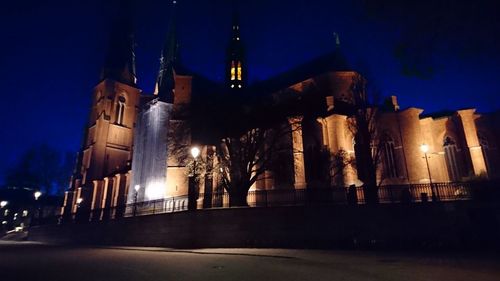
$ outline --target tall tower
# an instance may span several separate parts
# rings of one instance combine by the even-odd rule
[[[135,57],[132,24],[123,12],[114,23],[110,36],[109,50],[101,74],[101,80],[94,89],[89,121],[85,129],[84,138],[72,179],[70,189],[66,194],[64,212],[68,214],[76,211],[76,200],[82,197],[81,207],[88,208],[93,204],[95,191],[102,189],[104,178],[120,173],[125,174],[130,170],[130,163],[132,156],[134,123],[140,102],[141,92],[136,86]]]
[[[174,103],[175,79],[175,70],[178,57],[178,44],[176,34],[176,6],[177,2],[174,0],[172,3],[172,10],[167,34],[160,58],[160,67],[155,87],[155,91],[154,94],[158,96],[160,101],[170,103]]]
[[[187,194],[187,187],[186,170],[173,149],[175,140],[190,141],[189,129],[183,119],[182,109],[189,104],[191,93],[191,76],[181,75],[179,71],[180,67],[178,63],[178,46],[176,34],[176,1],[173,1],[171,15],[167,34],[160,58],[160,65],[153,98],[147,103],[142,106],[138,116],[134,141],[134,152],[132,164],[132,186],[139,186],[138,193],[132,188],[128,188],[128,203],[132,203],[136,200],[140,201],[148,201]]]
[[[137,81],[136,75],[135,58],[135,43],[133,31],[133,22],[131,21],[130,14],[131,9],[129,1],[125,1],[125,3],[119,14],[113,23],[108,45],[108,50],[105,58],[105,62],[100,75],[100,80],[111,79],[131,86],[135,86]]]
[[[235,90],[243,88],[245,86],[246,74],[246,67],[244,59],[244,49],[242,41],[241,42],[240,31],[239,16],[235,8],[233,13],[232,28],[232,33],[231,40],[228,47],[227,53],[226,72],[226,76],[227,84],[229,88]]]

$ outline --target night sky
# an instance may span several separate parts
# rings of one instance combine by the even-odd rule
[[[335,44],[333,32],[339,33],[342,51],[354,69],[363,73],[368,79],[371,87],[384,95],[397,94],[402,108],[413,106],[425,109],[425,113],[470,107],[486,112],[499,109],[500,25],[496,15],[500,7],[493,1],[424,1],[367,0],[343,1],[321,1],[291,0],[285,1],[259,0],[239,2],[242,39],[246,47],[249,83],[263,80],[332,50]],[[107,40],[111,21],[120,1],[20,1],[3,2],[0,11],[0,77],[2,84],[0,143],[0,184],[4,179],[6,169],[15,162],[24,151],[36,144],[47,143],[63,151],[78,151],[90,108],[92,88],[97,84],[107,47]],[[210,1],[178,0],[178,30],[182,62],[187,68],[212,80],[222,82],[226,47],[230,37],[232,1]],[[133,5],[136,28],[138,84],[147,94],[152,92],[159,63],[159,56],[169,20],[171,1],[135,1]]]

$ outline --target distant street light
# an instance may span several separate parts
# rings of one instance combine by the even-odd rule
[[[38,200],[39,198],[42,194],[42,192],[38,191],[37,190],[34,194],[35,200]]]
[[[39,204],[34,204],[39,206],[35,206],[36,210],[37,208],[37,218],[39,222],[41,217],[41,212]],[[43,193],[39,191],[35,191],[34,194],[35,201],[39,201],[38,200],[42,194]],[[35,215],[32,211],[31,218],[30,225],[32,221],[33,223],[34,221]]]
[[[428,145],[424,143],[420,146],[420,150],[424,153],[425,160],[429,178],[430,188],[431,188],[432,200],[434,202],[436,202],[437,198],[435,194],[432,182],[431,173],[428,160],[428,156],[427,154],[429,150],[429,145]]]
[[[2,228],[0,230],[3,231],[5,226],[3,225],[6,225],[8,223],[5,219],[6,215],[6,212],[1,212],[2,222]],[[3,209],[8,203],[8,201],[1,201],[0,204],[0,209]]]

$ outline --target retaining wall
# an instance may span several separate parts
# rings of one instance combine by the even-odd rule
[[[77,244],[145,246],[158,246],[180,248],[219,247],[262,247],[311,248],[389,248],[393,249],[410,248],[484,248],[499,247],[500,229],[500,207],[476,205],[469,202],[452,202],[439,204],[415,204],[407,206],[398,205],[360,206],[337,205],[333,206],[303,206],[256,208],[233,208],[202,210],[119,219],[109,221],[40,226],[31,228],[29,236],[30,240],[62,244],[66,243]]]

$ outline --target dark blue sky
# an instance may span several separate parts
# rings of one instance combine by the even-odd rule
[[[334,49],[333,31],[339,33],[343,52],[353,67],[366,75],[372,87],[386,95],[396,94],[402,107],[414,106],[424,108],[426,113],[447,109],[474,107],[483,112],[499,109],[499,81],[500,66],[499,41],[500,27],[495,13],[499,10],[495,1],[476,1],[469,3],[448,0],[422,1],[368,0],[342,1],[308,1],[304,0],[272,1],[243,1],[239,4],[242,38],[247,50],[248,77],[250,82],[263,80]],[[78,151],[89,109],[92,89],[97,82],[106,50],[110,22],[120,1],[54,1],[20,1],[3,5],[0,11],[0,75],[2,83],[2,102],[0,134],[0,183],[7,169],[26,149],[36,144],[47,143],[64,151]],[[186,67],[213,80],[223,81],[225,51],[229,38],[231,21],[232,1],[210,1],[178,0],[178,22],[182,61]],[[158,59],[169,21],[170,1],[151,1],[134,1],[134,18],[136,25],[138,84],[146,92],[152,92],[159,63]]]

